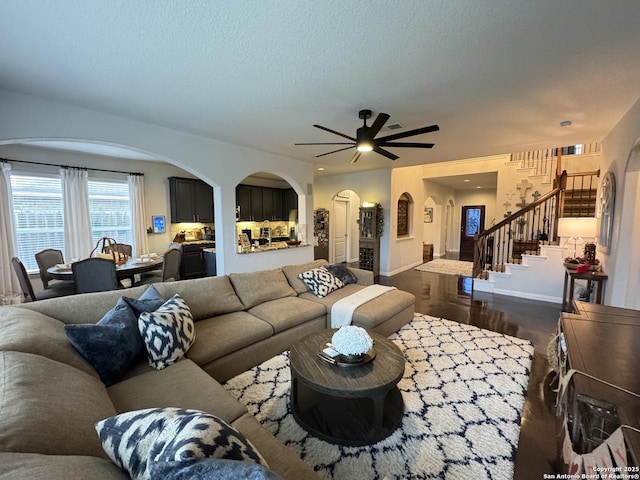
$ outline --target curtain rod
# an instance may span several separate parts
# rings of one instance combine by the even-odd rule
[[[56,167],[63,168],[74,168],[87,170],[104,172],[113,173],[118,173],[136,176],[144,176],[144,173],[134,172],[130,172],[115,170],[94,168],[92,167],[87,167],[73,166],[58,164],[31,161],[19,160],[8,159],[4,158],[0,158],[0,162],[13,162],[31,164]]]

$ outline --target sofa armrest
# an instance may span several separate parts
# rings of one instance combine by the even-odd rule
[[[356,275],[357,281],[358,284],[367,286],[374,284],[374,277],[373,272],[353,267],[348,267],[349,270]]]

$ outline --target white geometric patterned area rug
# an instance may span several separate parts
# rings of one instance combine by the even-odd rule
[[[429,479],[512,479],[525,395],[533,352],[533,347],[530,342],[468,325],[416,313],[412,321],[391,337],[405,355],[406,362],[405,373],[398,385],[404,399],[405,413],[400,427],[389,437],[373,445],[361,447],[345,447],[331,444],[310,435],[294,421],[289,405],[290,377],[288,351],[228,381],[224,386],[276,437],[295,452],[323,478],[336,480]]]
[[[435,259],[414,268],[415,270],[438,273],[456,275],[470,277],[472,276],[473,262],[443,259]]]

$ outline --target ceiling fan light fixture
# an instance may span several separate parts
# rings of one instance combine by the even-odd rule
[[[373,150],[373,146],[369,143],[362,143],[357,146],[357,150],[360,152],[369,152]]]

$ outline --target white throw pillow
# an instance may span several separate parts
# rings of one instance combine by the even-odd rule
[[[318,267],[299,274],[298,276],[317,297],[322,298],[334,291],[344,287],[344,283],[337,277],[323,267]]]
[[[266,461],[244,435],[216,416],[196,410],[169,407],[147,409],[123,413],[98,422],[95,427],[104,450],[114,463],[128,472],[133,479],[149,479],[151,466],[154,462],[165,462],[178,461],[196,458],[218,458],[253,462],[268,467]]]
[[[184,356],[195,340],[195,327],[192,315],[188,307],[182,298],[177,294],[153,312],[142,312],[138,319],[138,327],[147,351],[149,365],[158,370],[164,369],[168,366],[177,362]]]

